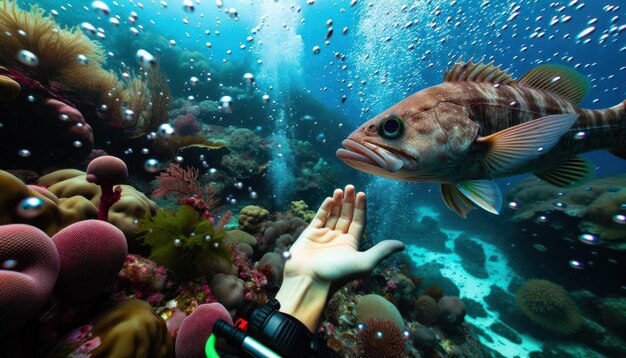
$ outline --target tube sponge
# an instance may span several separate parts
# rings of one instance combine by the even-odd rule
[[[59,256],[52,240],[42,231],[32,226],[20,224],[0,226],[0,337],[22,325],[42,307],[51,295],[59,270]]]
[[[204,357],[204,349],[207,339],[212,333],[212,328],[216,321],[220,319],[225,321],[229,324],[233,324],[231,317],[229,313],[224,306],[219,303],[200,304],[192,314],[185,318],[181,326],[178,331],[177,338],[175,344],[175,356],[178,358],[185,358]]]
[[[127,243],[123,232],[114,226],[106,222],[98,220],[87,220],[73,224],[58,232],[52,239],[58,251],[60,258],[60,271],[55,291],[58,297],[71,301],[82,301],[95,296],[102,292],[104,288],[113,283],[123,265],[127,252]]]

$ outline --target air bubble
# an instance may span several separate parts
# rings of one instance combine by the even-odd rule
[[[152,173],[160,172],[161,166],[160,162],[156,159],[153,158],[146,160],[144,164],[144,168],[147,172]]]
[[[20,50],[18,54],[18,60],[23,64],[30,67],[34,67],[38,66],[39,62],[39,60],[37,56],[33,53],[27,50]]]
[[[21,218],[29,219],[37,216],[41,214],[45,208],[45,204],[44,200],[38,197],[28,197],[19,202],[17,209],[17,213]]]
[[[16,268],[18,263],[16,260],[12,259],[7,259],[2,263],[1,268],[5,270],[10,270]]]

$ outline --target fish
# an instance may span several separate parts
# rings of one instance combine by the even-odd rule
[[[397,103],[360,126],[341,143],[343,147],[335,152],[338,158],[352,168],[367,173],[403,181],[439,183],[444,204],[464,219],[472,209],[479,208],[498,215],[502,208],[502,192],[494,180],[530,172],[542,180],[559,187],[578,186],[594,177],[595,165],[578,154],[601,149],[607,150],[622,159],[626,159],[626,100],[608,109],[595,110],[579,108],[577,104],[588,94],[590,87],[586,78],[574,70],[558,64],[543,64],[531,70],[515,81],[508,72],[490,62],[469,60],[465,63],[460,57],[446,73],[442,83],[419,91]]]

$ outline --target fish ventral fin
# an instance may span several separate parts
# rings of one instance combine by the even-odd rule
[[[475,208],[472,202],[468,199],[465,196],[454,184],[442,183],[441,186],[441,191],[442,197],[445,203],[448,208],[456,213],[463,218],[466,218],[468,213]]]
[[[588,80],[581,74],[565,66],[551,64],[547,64],[536,67],[521,77],[518,81],[518,85],[551,92],[561,96],[576,104],[581,102],[588,93],[590,88]]]
[[[494,66],[493,62],[485,63],[481,60],[475,64],[471,58],[468,62],[462,62],[461,58],[459,58],[452,68],[446,72],[444,79],[445,82],[463,81],[484,82],[489,83],[511,85],[515,84],[515,80],[508,74],[506,70],[501,70],[499,66]]]
[[[470,180],[457,183],[456,188],[468,199],[477,206],[493,214],[499,214],[502,207],[502,202],[503,202],[501,190],[495,182],[491,180]]]
[[[537,177],[553,185],[560,187],[566,187],[577,186],[590,180],[593,176],[595,172],[595,165],[587,159],[581,157],[575,156],[549,171],[538,173],[534,173]]]
[[[476,143],[488,145],[486,152],[481,161],[484,168],[491,175],[506,173],[513,171],[529,161],[546,153],[554,147],[560,139],[575,123],[579,114],[562,114],[543,117],[517,125],[484,137],[476,138]]]

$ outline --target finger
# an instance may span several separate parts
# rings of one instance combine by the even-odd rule
[[[309,226],[316,228],[323,228],[327,220],[328,216],[332,209],[334,204],[333,199],[328,196],[321,205],[312,221]]]
[[[405,246],[401,241],[395,240],[385,240],[377,244],[373,247],[362,253],[363,255],[363,259],[359,261],[359,266],[361,272],[370,272],[377,265],[383,260],[391,255],[396,252],[404,250]]]
[[[365,227],[366,221],[366,196],[363,192],[359,192],[356,196],[354,212],[353,220],[350,224],[348,231],[348,234],[352,236],[358,240],[360,240],[362,234]]]
[[[336,189],[333,195],[334,205],[332,209],[331,213],[326,222],[325,227],[329,228],[334,230],[342,210],[342,205],[343,191],[340,189]]]
[[[341,214],[336,226],[336,229],[341,231],[343,233],[347,233],[350,225],[352,221],[354,213],[355,199],[355,189],[353,185],[347,185],[346,187],[341,210]]]

